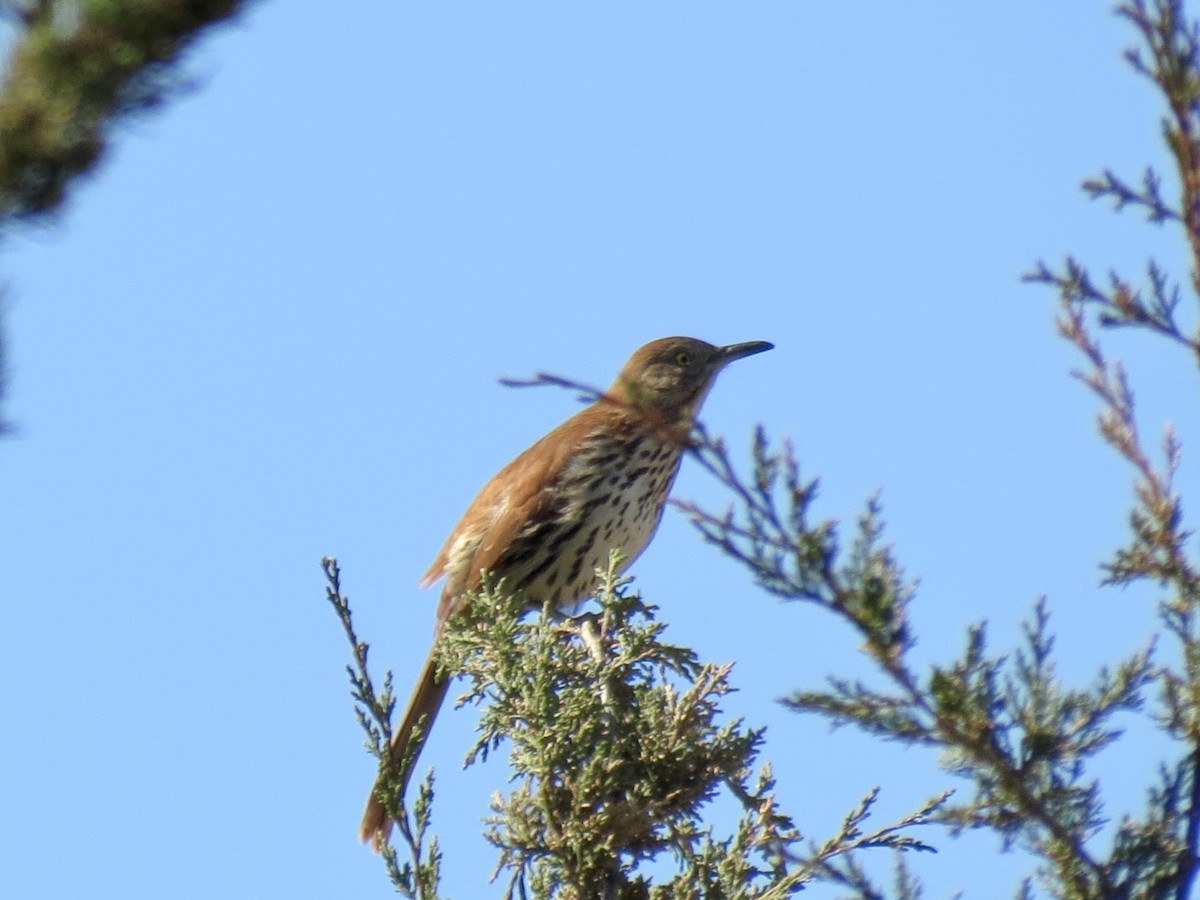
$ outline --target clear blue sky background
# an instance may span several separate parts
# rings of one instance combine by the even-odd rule
[[[361,749],[342,670],[348,650],[324,598],[318,558],[336,554],[375,664],[392,666],[404,691],[428,649],[435,598],[415,584],[476,490],[497,468],[577,407],[568,392],[505,390],[496,378],[549,371],[602,386],[642,342],[677,333],[721,343],[766,338],[778,348],[729,370],[708,400],[705,422],[742,449],[757,422],[792,438],[807,473],[823,478],[822,513],[848,519],[880,488],[897,553],[922,586],[913,611],[922,661],[950,659],[968,622],[989,619],[999,648],[1011,646],[1037,595],[1049,593],[1066,681],[1085,684],[1100,663],[1142,645],[1155,628],[1147,593],[1095,590],[1099,561],[1124,538],[1129,474],[1093,434],[1094,404],[1066,373],[1079,361],[1054,334],[1052,292],[1018,282],[1039,256],[1136,270],[1153,251],[1178,272],[1186,259],[1175,237],[1086,201],[1077,184],[1106,165],[1132,176],[1165,158],[1157,138],[1158,97],[1119,60],[1133,35],[1104,2],[971,4],[651,3],[364,3],[344,5],[264,3],[202,44],[189,63],[200,90],[122,131],[108,160],[55,227],[22,233],[0,257],[10,299],[12,437],[0,443],[4,620],[1,630],[0,880],[8,897],[381,897],[390,895],[380,864],[354,838],[374,763]],[[852,634],[817,610],[771,600],[672,511],[633,574],[682,642],[712,661],[737,660],[728,712],[765,726],[784,806],[808,835],[822,840],[871,785],[884,784],[880,824],[951,782],[930,754],[882,745],[786,712],[774,701],[789,690],[864,671]],[[459,771],[475,717],[469,710],[442,718],[423,762],[437,765],[447,893],[460,898],[498,895],[484,884],[496,856],[479,835],[500,766]],[[1172,417],[1196,456],[1195,372],[1177,350],[1137,335],[1106,335],[1107,346],[1130,362],[1150,436]],[[931,835],[943,852],[915,860],[932,896],[1009,897],[1029,862],[986,835]],[[1140,800],[1158,751],[1138,734],[1105,760],[1116,814]],[[726,499],[705,474],[686,465],[675,494],[721,507]],[[1196,496],[1195,464],[1180,476]]]

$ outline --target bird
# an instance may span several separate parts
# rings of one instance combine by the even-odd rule
[[[607,391],[508,463],[480,490],[420,581],[426,588],[445,578],[435,619],[434,648],[449,623],[463,609],[465,596],[479,589],[486,573],[539,610],[547,603],[568,612],[595,590],[597,567],[607,566],[611,550],[622,552],[621,571],[634,562],[655,534],[698,412],[718,373],[730,362],[774,348],[770,342],[756,341],[717,346],[689,337],[669,337],[650,342],[633,353]],[[386,784],[403,796],[423,743],[444,700],[453,674],[441,673],[431,649],[398,729],[393,734],[387,764],[402,770],[380,775],[368,798],[358,837],[381,851],[392,828],[379,794]]]

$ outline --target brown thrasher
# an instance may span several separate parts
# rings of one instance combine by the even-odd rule
[[[530,447],[497,473],[476,496],[421,581],[426,587],[446,577],[435,623],[434,646],[450,620],[461,608],[464,595],[479,588],[485,571],[540,609],[547,601],[568,611],[596,587],[595,568],[606,566],[612,549],[623,552],[622,570],[638,557],[656,530],[698,410],[719,371],[732,361],[773,348],[769,342],[750,342],[718,347],[693,338],[671,337],[648,343],[633,354],[608,392]],[[450,677],[438,671],[431,651],[391,745],[391,765],[398,766],[407,755],[409,763],[398,775],[402,795],[420,750],[447,691]],[[370,793],[360,829],[360,839],[380,849],[392,826],[379,798],[379,781]]]

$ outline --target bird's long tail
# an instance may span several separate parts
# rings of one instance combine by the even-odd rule
[[[439,676],[432,651],[413,692],[399,729],[393,733],[389,765],[394,767],[394,774],[381,772],[369,795],[360,828],[359,837],[363,843],[370,841],[374,849],[379,852],[389,836],[392,824],[378,795],[386,781],[397,787],[400,795],[404,794],[420,753],[448,690],[449,681]]]

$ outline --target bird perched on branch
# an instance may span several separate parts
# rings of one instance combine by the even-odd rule
[[[771,343],[756,341],[719,347],[684,336],[653,341],[634,352],[609,390],[506,465],[480,490],[421,581],[426,587],[445,577],[435,625],[434,647],[448,623],[463,607],[463,596],[479,588],[485,571],[540,610],[546,602],[569,611],[595,587],[595,568],[606,566],[612,549],[623,553],[622,569],[635,560],[653,536],[688,442],[695,416],[719,372],[732,361],[771,349]],[[385,784],[405,790],[421,748],[446,695],[450,676],[439,672],[431,651],[398,729],[393,734],[387,766],[369,795],[359,837],[380,849],[392,827],[379,795]]]

